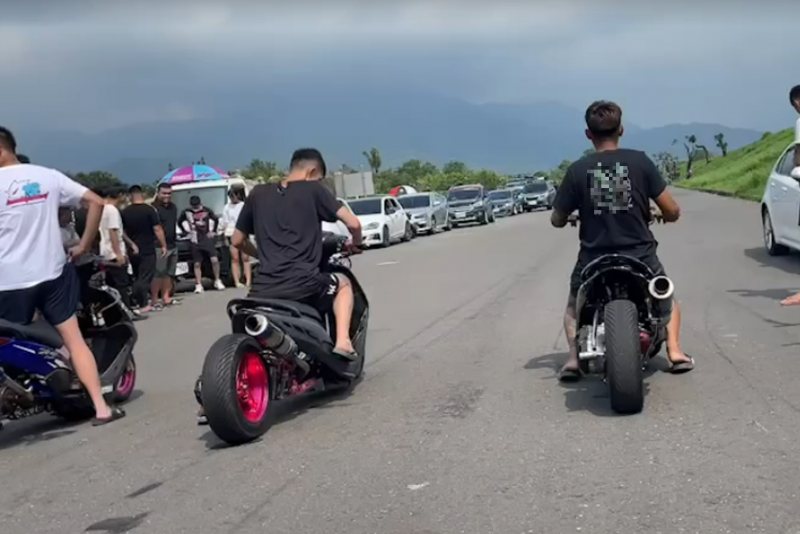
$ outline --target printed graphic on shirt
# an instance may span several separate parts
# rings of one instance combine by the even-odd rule
[[[589,170],[590,198],[596,215],[625,213],[634,207],[628,170],[626,166],[618,163],[612,168],[608,168],[599,163],[596,168]]]
[[[41,187],[39,183],[28,180],[22,181],[13,181],[7,192],[7,206],[24,205],[43,202],[48,198],[49,192],[41,192]]]

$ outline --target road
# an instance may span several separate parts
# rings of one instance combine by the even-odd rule
[[[0,529],[4,534],[104,532],[221,534],[248,533],[512,534],[519,533],[799,533],[800,372],[796,366],[800,340],[800,309],[781,309],[779,300],[800,286],[800,257],[768,258],[762,251],[757,204],[676,190],[684,214],[679,224],[655,227],[667,273],[675,280],[684,311],[683,344],[699,363],[695,372],[676,377],[657,370],[649,377],[645,413],[618,418],[609,412],[607,396],[599,380],[563,388],[554,373],[565,352],[561,323],[568,278],[577,250],[577,230],[550,228],[548,212],[523,215],[484,227],[462,229],[362,255],[354,263],[373,305],[366,378],[349,397],[316,396],[284,406],[284,420],[258,442],[237,448],[224,448],[206,428],[195,426],[192,387],[207,348],[226,328],[224,304],[236,291],[188,297],[182,306],[142,323],[138,351],[140,396],[127,405],[128,418],[107,427],[66,426],[49,416],[17,423],[0,432]]]

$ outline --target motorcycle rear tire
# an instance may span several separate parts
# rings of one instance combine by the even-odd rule
[[[606,376],[609,388],[611,409],[618,414],[636,414],[642,411],[644,404],[644,393],[642,360],[637,307],[632,301],[624,299],[610,301],[604,308],[605,336]]]
[[[266,433],[272,423],[272,398],[268,398],[266,410],[260,420],[253,422],[247,420],[240,405],[237,390],[237,377],[240,363],[246,351],[254,351],[260,353],[261,349],[255,340],[245,334],[229,334],[222,337],[212,345],[206,356],[201,376],[202,386],[201,393],[202,405],[210,427],[219,438],[233,446],[253,441]],[[267,382],[269,382],[271,369],[267,366]],[[267,387],[267,393],[271,397],[271,387]]]

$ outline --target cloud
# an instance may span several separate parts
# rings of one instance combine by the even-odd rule
[[[243,0],[224,3],[177,1],[30,0],[5,8],[0,24],[0,67],[4,74],[4,99],[0,104],[0,115],[15,123],[94,130],[145,120],[170,120],[208,115],[235,107],[238,94],[254,94],[278,83],[297,81],[407,86],[476,101],[525,102],[556,99],[577,107],[600,95],[621,100],[637,122],[645,124],[698,120],[765,127],[782,121],[784,103],[776,98],[793,84],[794,51],[785,44],[800,19],[800,4],[780,2],[759,5],[736,2],[700,4],[679,0],[664,5],[629,1],[427,1],[247,2]]]

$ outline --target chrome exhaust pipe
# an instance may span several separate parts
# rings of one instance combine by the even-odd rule
[[[648,290],[653,299],[662,300],[670,299],[674,292],[674,284],[667,276],[657,276],[649,282]]]
[[[245,332],[252,337],[257,337],[263,334],[270,326],[268,321],[265,316],[258,314],[252,314],[247,316],[244,323]]]
[[[258,339],[261,344],[278,356],[288,360],[293,361],[307,373],[310,369],[308,363],[304,361],[299,353],[298,348],[294,340],[283,332],[280,328],[270,322],[263,314],[254,313],[245,318],[244,329],[247,334]]]

